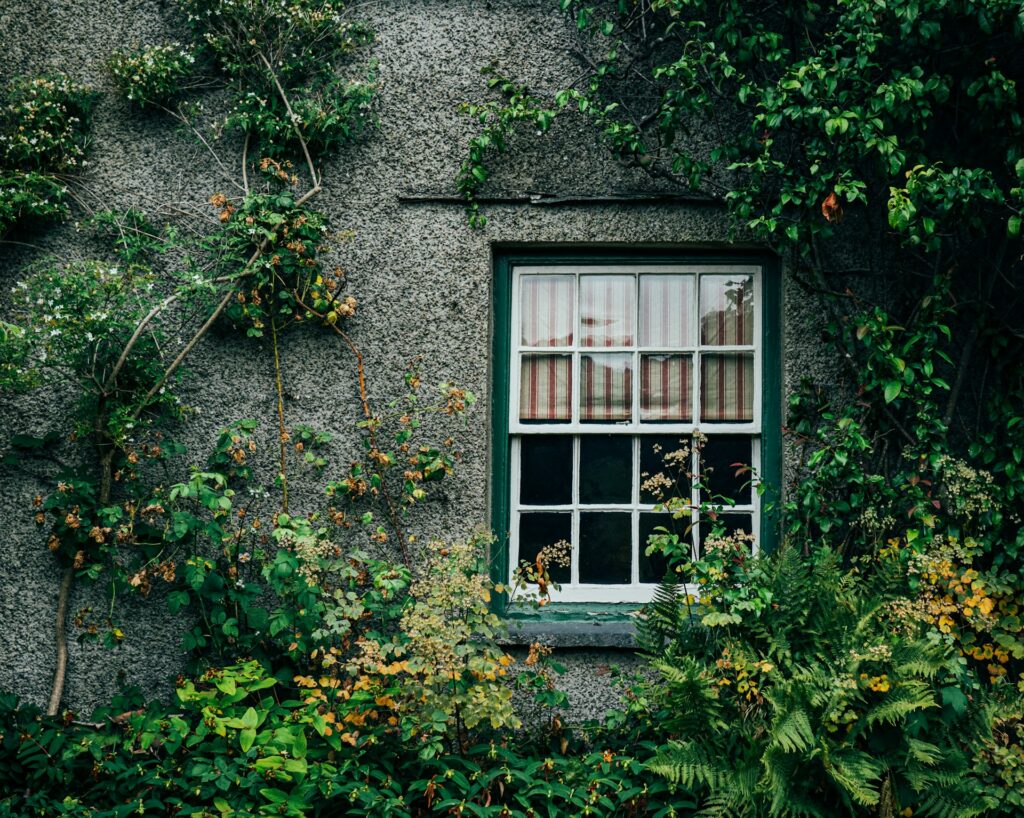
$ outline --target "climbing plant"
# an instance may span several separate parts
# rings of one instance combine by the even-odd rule
[[[972,763],[989,772],[995,756],[1017,758],[1023,644],[1020,624],[1021,464],[1021,300],[1024,149],[1019,91],[1024,24],[1014,3],[874,2],[763,4],[693,0],[594,3],[559,0],[555,4],[576,38],[566,58],[579,64],[561,83],[533,89],[496,62],[484,68],[491,97],[464,106],[479,125],[455,183],[466,198],[471,224],[487,225],[479,204],[493,168],[521,130],[543,136],[560,119],[594,130],[620,162],[687,200],[720,206],[730,215],[733,238],[759,242],[780,254],[795,294],[820,308],[822,336],[835,364],[825,383],[794,383],[785,430],[792,454],[786,487],[758,485],[772,521],[783,532],[783,556],[754,559],[748,542],[723,529],[698,561],[684,555],[690,498],[665,499],[676,521],[650,543],[676,564],[677,577],[704,591],[699,601],[670,588],[653,612],[652,650],[661,664],[665,713],[686,713],[653,766],[682,786],[700,791],[707,810],[741,814],[965,814],[1012,809],[1009,779],[958,792],[924,783],[953,763],[962,784]],[[912,712],[942,708],[943,727],[927,730],[931,739],[982,703],[997,740],[972,732],[969,761],[955,736],[921,762],[931,771],[900,769],[918,753],[872,731],[877,724],[899,725],[907,739],[929,720]],[[818,637],[803,647],[785,628],[816,610],[803,594],[844,574],[831,616],[861,615],[849,653],[826,660],[827,685],[815,669],[848,631],[839,622],[807,624]],[[924,687],[901,661],[914,644],[941,651]],[[872,621],[891,604],[908,630],[898,633]],[[876,714],[894,694],[902,700],[902,716]],[[802,765],[818,756],[826,761],[823,778]],[[842,700],[844,724],[829,724],[830,708]],[[707,629],[690,634],[692,616]]]

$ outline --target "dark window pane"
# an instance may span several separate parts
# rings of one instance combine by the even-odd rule
[[[706,501],[720,502],[727,505],[746,505],[752,503],[752,474],[750,470],[752,459],[752,438],[744,436],[710,436],[701,453],[701,482],[705,490],[701,498]]]
[[[700,554],[704,554],[704,542],[716,525],[720,525],[724,532],[725,536],[731,536],[738,530],[749,534],[752,530],[751,515],[742,513],[723,513],[717,515],[717,519],[713,520],[706,516],[701,520],[699,527],[700,533]]]
[[[632,438],[624,435],[586,435],[580,437],[580,469],[579,502],[583,504],[630,503],[632,486]]]
[[[522,437],[520,447],[520,502],[524,505],[569,505],[572,500],[572,456],[573,437],[568,435],[533,435]]]
[[[580,514],[579,582],[584,583],[627,584],[631,581],[632,540],[631,535],[631,515],[627,513],[612,513],[591,512]]]
[[[662,534],[656,528],[664,528],[680,538],[680,548],[685,550],[685,556],[681,559],[688,559],[691,552],[690,544],[692,540],[688,519],[674,520],[669,513],[641,513],[639,524],[640,553],[639,562],[639,580],[644,583],[659,583],[665,578],[669,563],[663,552],[656,552],[647,557],[644,553],[648,546],[648,539],[653,534]]]
[[[691,446],[689,436],[671,435],[669,436],[644,436],[640,438],[640,502],[645,504],[662,502],[671,496],[691,496],[690,480],[688,474],[691,470],[691,459],[684,456]],[[656,476],[663,475],[663,479]]]
[[[569,541],[571,537],[571,513],[538,512],[538,513],[520,513],[519,530],[519,562],[534,562],[541,549],[562,540]],[[560,584],[570,582],[570,567],[549,565],[549,574],[554,581]]]

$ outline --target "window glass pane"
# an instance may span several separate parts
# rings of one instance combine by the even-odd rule
[[[628,584],[631,580],[632,544],[631,535],[631,515],[627,513],[601,512],[580,512],[579,579],[580,583]]]
[[[691,482],[689,474],[692,470],[689,436],[671,435],[649,435],[640,437],[640,502],[646,504],[658,503],[675,496],[691,497]]]
[[[641,346],[678,347],[692,346],[694,342],[692,323],[694,291],[694,277],[689,275],[673,275],[652,274],[640,276],[640,300],[639,342]]]
[[[533,435],[522,437],[520,447],[520,502],[525,505],[569,505],[572,501],[573,437],[568,435]]]
[[[581,345],[585,347],[630,346],[634,344],[634,317],[636,313],[635,298],[635,278],[628,275],[586,275],[580,277],[580,293]]]
[[[572,384],[572,356],[564,354],[523,354],[521,362],[519,416],[521,421],[532,422],[568,422],[571,418]]]
[[[563,540],[567,541],[571,540],[571,513],[537,512],[533,513],[521,513],[519,520],[519,562],[534,562],[542,548]],[[570,582],[570,567],[549,565],[549,573],[552,579],[560,584]]]
[[[752,438],[745,436],[709,436],[700,454],[701,466],[702,500],[720,502],[726,505],[746,505],[752,503]]]
[[[632,495],[632,479],[633,467],[632,460],[633,438],[625,435],[586,435],[580,437],[580,466],[579,503],[584,504],[630,503]]]
[[[640,366],[640,420],[648,422],[690,421],[692,417],[692,355],[642,355]]]
[[[725,275],[702,275],[700,279],[700,307],[701,343],[707,345],[753,345],[754,310],[753,297],[753,279],[749,276]]]
[[[643,583],[660,583],[665,577],[668,570],[668,561],[662,553],[656,552],[649,556],[645,555],[649,538],[652,534],[661,533],[654,530],[662,526],[680,537],[681,544],[691,543],[691,534],[687,529],[689,524],[687,520],[673,520],[671,514],[659,513],[641,513],[639,524],[639,580]],[[687,551],[688,557],[692,548]],[[688,544],[681,547],[689,548]]]
[[[716,520],[712,520],[707,516],[702,518],[699,525],[700,537],[700,552],[703,557],[705,553],[705,542],[717,523],[723,527],[725,536],[732,536],[737,531],[748,534],[752,531],[751,514],[729,512],[718,514]]]
[[[580,405],[580,422],[613,422],[631,420],[632,400],[633,355],[626,353],[581,354],[580,369],[581,384]]]
[[[733,353],[729,354],[702,354],[701,359],[701,421],[708,422],[749,421],[753,419],[754,385],[754,359],[751,353]]]
[[[520,277],[520,307],[521,345],[532,347],[571,346],[573,342],[575,286],[575,275],[530,275]]]

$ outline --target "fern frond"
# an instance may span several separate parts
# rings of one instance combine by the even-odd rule
[[[666,647],[679,635],[682,627],[689,626],[689,622],[683,623],[687,615],[680,601],[682,592],[681,587],[672,577],[668,577],[658,585],[651,602],[644,609],[637,621],[636,638],[639,651],[649,657],[663,656]]]
[[[934,694],[930,687],[924,683],[911,681],[901,683],[895,687],[877,704],[866,711],[862,721],[868,728],[880,723],[895,725],[909,714],[926,709],[938,707]]]
[[[808,750],[813,745],[814,737],[810,722],[806,712],[802,709],[796,709],[786,711],[777,716],[771,728],[770,743],[789,753],[794,753]]]
[[[879,802],[880,796],[881,778],[885,770],[884,765],[866,752],[850,747],[834,750],[827,761],[826,768],[833,781],[857,803],[863,806],[872,806]]]

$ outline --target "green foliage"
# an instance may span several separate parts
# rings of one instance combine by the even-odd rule
[[[165,45],[149,46],[137,52],[116,54],[109,60],[109,68],[117,88],[130,101],[143,107],[148,103],[166,107],[188,90],[189,82],[195,71],[195,55],[179,43],[170,43]]]
[[[684,624],[654,660],[663,680],[649,689],[650,718],[665,727],[668,739],[649,766],[676,785],[699,796],[705,814],[826,816],[882,814],[979,815],[997,807],[997,800],[984,800],[984,778],[970,774],[972,752],[990,744],[991,699],[948,641],[936,630],[920,625],[899,606],[906,593],[903,574],[894,555],[861,561],[854,570],[844,569],[834,552],[819,548],[808,559],[789,546],[769,558],[753,559],[746,544],[733,538],[712,539],[707,546],[708,558],[683,569],[684,577],[701,588],[696,612],[704,627]],[[767,605],[750,607],[749,597],[767,600]]]
[[[189,89],[223,86],[230,96],[224,124],[245,136],[254,157],[282,159],[330,153],[360,135],[372,119],[372,102],[375,92],[373,66],[364,73],[365,79],[343,79],[338,73],[354,52],[373,42],[373,34],[347,16],[346,3],[305,0],[284,4],[227,0],[181,0],[179,5],[194,39],[190,44],[170,43],[115,55],[108,64],[118,89],[131,101],[141,106],[153,105],[190,124],[182,98]]]
[[[62,75],[49,77],[21,78],[0,89],[0,239],[21,219],[49,220],[63,218],[68,212],[68,183],[71,176],[79,172],[86,164],[88,116],[94,96],[87,88]]]

